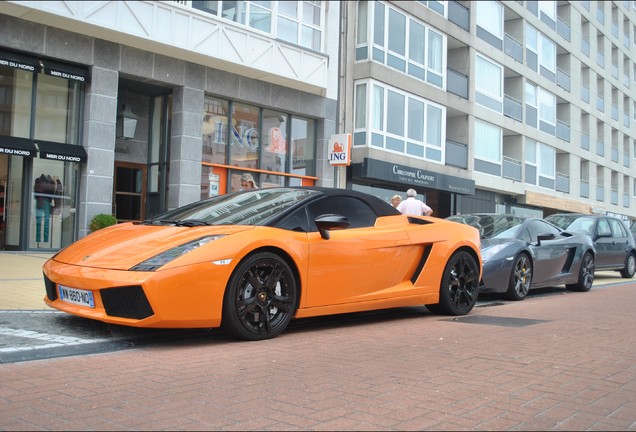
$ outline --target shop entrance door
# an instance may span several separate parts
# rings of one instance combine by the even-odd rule
[[[118,222],[136,221],[145,219],[146,196],[146,180],[147,170],[145,165],[139,164],[120,162],[115,162],[115,176],[114,180],[115,184],[113,201],[114,205],[114,213]]]

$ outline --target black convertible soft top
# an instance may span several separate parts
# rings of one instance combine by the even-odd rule
[[[377,197],[369,194],[348,189],[304,186],[305,187],[289,187],[285,189],[311,190],[319,192],[327,196],[346,196],[356,198],[364,202],[374,210],[378,216],[388,216],[401,214],[398,210],[388,203]]]

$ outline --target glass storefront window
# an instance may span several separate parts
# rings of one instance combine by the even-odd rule
[[[79,139],[79,128],[80,84],[66,79],[43,74],[39,74],[37,86],[35,129],[35,139],[78,145]]]
[[[206,97],[204,103],[203,142],[203,161],[206,162],[221,164],[226,164],[227,143],[229,134],[228,125],[228,102],[226,101],[210,97]]]
[[[8,67],[0,66],[0,106],[9,108],[0,110],[0,135],[10,136],[24,138],[28,138],[30,131],[33,76],[31,72]]]
[[[262,127],[263,133],[261,159],[261,168],[268,171],[287,172],[287,137],[288,117],[284,114],[279,112],[268,110],[264,110]]]
[[[259,108],[243,104],[234,103],[232,107],[232,113],[231,117],[232,125],[229,138],[231,151],[230,158],[230,164],[236,166],[247,168],[258,168],[258,153],[260,145],[259,129],[260,130]]]
[[[75,191],[75,186],[78,180],[79,167],[77,163],[65,163],[43,159],[34,159],[33,163],[31,212],[29,220],[29,248],[58,249],[67,245],[73,241],[76,212]]]
[[[292,173],[311,176],[315,175],[315,121],[298,117],[292,117],[291,143],[292,147]]]

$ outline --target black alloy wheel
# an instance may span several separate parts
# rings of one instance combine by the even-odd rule
[[[452,255],[445,267],[440,287],[440,298],[438,304],[426,305],[431,312],[455,316],[468,314],[473,308],[476,302],[479,292],[479,267],[477,262],[471,254],[465,251],[460,251]]]
[[[527,296],[531,286],[532,280],[533,265],[531,259],[527,254],[522,252],[516,258],[513,265],[510,277],[508,289],[505,296],[509,299],[517,301],[522,300]]]
[[[586,292],[590,290],[593,284],[594,278],[594,271],[595,267],[594,258],[591,252],[588,251],[584,253],[581,261],[577,283],[573,284],[567,284],[566,287],[568,290],[582,292]]]
[[[298,293],[296,280],[290,267],[284,259],[274,253],[262,252],[250,256],[238,265],[231,277],[227,286],[224,301],[222,325],[223,329],[238,338],[246,340],[261,340],[275,337],[285,329],[291,320],[296,310],[298,301]]]

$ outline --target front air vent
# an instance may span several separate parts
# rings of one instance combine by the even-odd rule
[[[107,315],[117,317],[135,319],[141,320],[153,315],[154,312],[141,286],[126,286],[128,287],[109,288],[100,290],[102,301]]]

